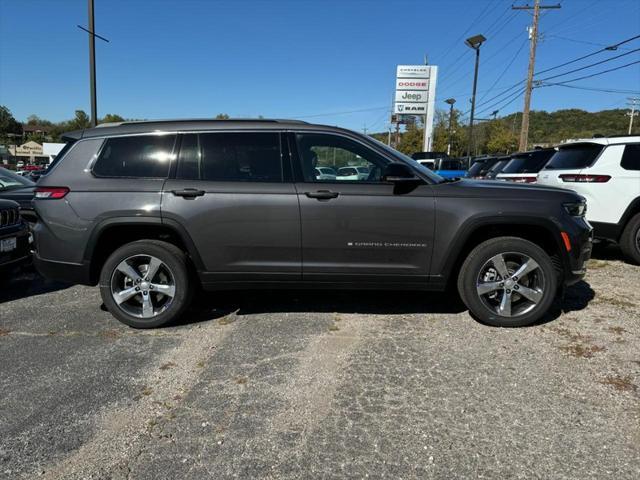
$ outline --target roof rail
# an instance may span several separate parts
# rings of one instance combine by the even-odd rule
[[[194,119],[168,119],[146,120],[128,120],[120,122],[108,122],[97,125],[97,127],[104,127],[126,125],[136,124],[155,123],[193,122],[200,122],[204,123],[213,122],[227,122],[250,123],[287,123],[306,124],[309,123],[301,120],[277,119],[264,119],[242,118],[217,119],[213,118],[196,118]]]

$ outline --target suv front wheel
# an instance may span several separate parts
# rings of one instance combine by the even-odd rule
[[[189,305],[191,297],[191,284],[187,257],[180,249],[170,243],[154,240],[141,240],[124,245],[112,253],[103,266],[100,277],[100,290],[103,302],[111,314],[125,324],[135,328],[155,328],[175,320],[181,316]]]
[[[547,313],[555,298],[558,284],[557,275],[550,257],[544,250],[534,243],[515,237],[499,237],[484,242],[473,249],[463,264],[458,277],[458,290],[463,301],[473,315],[482,322],[495,326],[506,327],[514,327],[528,325],[536,322]]]

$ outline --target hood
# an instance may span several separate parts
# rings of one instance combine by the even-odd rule
[[[579,201],[583,197],[572,191],[560,188],[535,184],[522,184],[510,182],[487,180],[460,179],[459,181],[439,184],[434,186],[434,193],[448,196],[504,198],[509,199],[527,199],[558,201],[557,200],[566,202],[573,201]]]

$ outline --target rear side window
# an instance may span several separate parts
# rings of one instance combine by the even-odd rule
[[[559,169],[580,169],[590,167],[594,162],[605,146],[597,144],[578,144],[560,148],[552,157],[544,169],[546,170]]]
[[[511,174],[520,173],[537,173],[543,168],[551,156],[550,154],[531,154],[524,156],[515,156],[504,168],[501,173],[507,173]]]
[[[640,144],[627,144],[625,148],[622,158],[621,163],[622,168],[629,170],[640,171]]]
[[[115,137],[107,139],[93,169],[94,174],[103,177],[128,177],[151,178],[166,178],[169,171],[176,135],[145,135],[143,136]]]
[[[280,136],[278,132],[240,133],[216,133],[192,134],[183,136],[177,178],[210,181],[283,182],[280,143]]]

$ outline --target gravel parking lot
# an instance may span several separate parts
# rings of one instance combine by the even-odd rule
[[[453,296],[415,292],[263,292],[225,293],[215,300],[202,299],[182,325],[151,331],[137,331],[123,326],[102,310],[98,289],[53,284],[26,272],[0,294],[0,478],[172,479],[177,478],[577,478],[640,478],[640,268],[621,262],[617,250],[599,250],[585,281],[569,289],[557,312],[543,324],[523,329],[494,329],[475,322]]]

